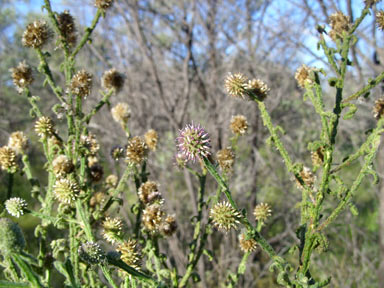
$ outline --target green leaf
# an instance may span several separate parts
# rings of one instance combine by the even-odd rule
[[[357,106],[353,104],[348,104],[344,106],[350,107],[349,108],[348,112],[345,113],[343,117],[344,120],[347,120],[352,118],[356,112],[357,110]]]
[[[0,281],[0,288],[13,288],[11,287],[17,288],[32,287],[27,283],[16,283],[5,281]]]
[[[26,263],[18,254],[14,254],[13,256],[12,254],[12,258],[24,275],[27,280],[32,284],[32,287],[43,287],[40,283],[38,276],[32,271],[32,269],[29,264]]]

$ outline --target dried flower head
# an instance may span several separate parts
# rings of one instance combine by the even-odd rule
[[[115,188],[117,186],[118,182],[118,177],[116,175],[110,174],[112,175],[108,175],[105,180],[105,184],[107,188]]]
[[[322,147],[318,147],[316,151],[312,151],[311,153],[311,157],[312,163],[314,167],[318,167],[323,164],[324,158],[324,148]]]
[[[227,93],[231,96],[235,98],[246,99],[247,93],[246,89],[246,85],[248,80],[243,74],[239,73],[234,73],[236,74],[229,73],[226,79],[225,80],[225,86],[224,84]]]
[[[22,39],[23,46],[35,48],[40,48],[47,43],[52,34],[46,22],[44,21],[34,21],[34,22],[27,25],[26,29],[23,34]]]
[[[102,179],[104,172],[103,167],[99,164],[95,164],[89,167],[89,173],[91,181],[96,182],[100,181]]]
[[[28,139],[24,134],[24,133],[20,131],[16,131],[11,134],[8,141],[8,147],[12,148],[17,154],[19,154],[23,153],[27,150],[28,146]]]
[[[333,14],[329,17],[330,23],[330,25],[332,29],[329,33],[330,37],[335,41],[338,39],[342,39],[343,38],[343,34],[344,32],[348,32],[350,29],[350,21],[349,17],[345,15],[342,12],[338,11],[337,12]]]
[[[382,118],[384,115],[384,98],[380,98],[375,101],[375,104],[373,109],[373,113],[375,118],[378,119]]]
[[[68,10],[65,10],[65,11],[59,14],[57,18],[59,28],[62,34],[62,36],[66,42],[70,46],[74,46],[76,43],[77,37],[76,32],[76,28],[73,16],[70,14]]]
[[[207,157],[211,154],[209,150],[211,149],[210,143],[210,139],[208,134],[205,129],[200,126],[200,124],[196,125],[192,123],[193,124],[187,124],[183,130],[179,130],[179,137],[177,137],[177,145],[178,151],[184,155],[187,160],[195,162],[197,158],[202,158]]]
[[[270,90],[267,85],[266,83],[259,79],[251,79],[253,80],[249,80],[247,84],[245,85],[246,93],[252,97],[250,98],[256,99],[260,101],[262,101],[267,97],[268,93]]]
[[[104,193],[100,191],[98,192],[97,192],[91,197],[90,202],[90,206],[93,207],[102,205],[106,200],[107,195]]]
[[[103,223],[103,235],[104,239],[112,244],[113,244],[121,239],[123,224],[120,218],[114,218],[106,217],[105,221]]]
[[[364,0],[365,5],[369,7],[373,6],[375,4],[381,1],[382,0]]]
[[[299,174],[302,179],[302,180],[307,187],[312,188],[313,188],[316,178],[314,174],[312,173],[311,169],[307,167],[303,167],[303,168]],[[302,189],[304,188],[300,181],[296,179],[297,188]]]
[[[233,151],[230,147],[229,147],[218,151],[216,155],[217,160],[219,164],[220,169],[226,173],[228,173],[232,172],[234,164],[235,159],[235,155]]]
[[[17,67],[9,69],[12,74],[12,78],[13,82],[18,92],[21,93],[23,92],[24,88],[28,87],[34,80],[32,72],[32,68],[24,61],[19,63]]]
[[[119,103],[111,109],[111,113],[114,120],[119,123],[122,124],[126,124],[131,116],[131,110],[128,104],[120,102],[121,103]]]
[[[95,0],[95,5],[98,9],[102,9],[105,10],[111,7],[113,3],[113,0]]]
[[[120,257],[122,261],[123,261],[128,265],[136,269],[140,269],[140,255],[137,248],[137,243],[135,240],[129,239],[128,240],[118,246],[116,249],[121,255]]]
[[[154,233],[158,231],[162,222],[162,220],[165,214],[163,210],[161,209],[161,205],[157,203],[154,203],[154,204],[147,206],[146,207],[143,211],[143,215],[142,220],[143,223],[145,228],[149,231]]]
[[[54,195],[57,200],[62,203],[66,204],[70,204],[74,202],[76,198],[79,193],[79,187],[76,181],[75,181],[71,179],[62,178],[57,180],[56,181],[53,188]]]
[[[314,69],[310,68],[304,64],[302,66],[298,68],[295,74],[295,78],[300,88],[305,88],[306,84],[312,84],[313,82],[314,81],[310,78],[310,74],[312,70]]]
[[[112,148],[110,154],[111,152],[111,157],[115,160],[117,161],[118,160],[124,156],[124,148],[120,146],[116,146]]]
[[[256,220],[259,221],[264,222],[272,215],[272,211],[270,206],[266,203],[259,203],[254,209],[253,214]]]
[[[139,164],[144,160],[146,159],[148,153],[148,149],[146,144],[145,143],[140,137],[136,136],[134,137],[129,139],[126,148],[126,161],[129,163],[135,164]]]
[[[230,125],[230,128],[233,134],[235,134],[244,135],[248,129],[248,123],[246,117],[242,115],[241,115],[232,116],[232,117]]]
[[[74,168],[74,166],[72,162],[67,156],[63,155],[59,155],[54,159],[52,163],[53,171],[55,173],[56,177],[62,177],[72,172]]]
[[[239,221],[241,217],[241,215],[236,209],[232,208],[232,207],[229,202],[225,201],[223,201],[223,202],[215,204],[210,210],[210,218],[212,219],[214,226],[218,228],[220,230],[227,232],[232,228],[237,229],[237,224],[241,223]]]
[[[92,155],[92,156],[96,155],[100,147],[94,134],[90,133],[87,134],[89,135],[83,135],[80,137],[80,141],[82,148],[84,154],[88,155]]]
[[[141,184],[139,188],[138,193],[139,198],[144,205],[147,205],[152,203],[156,201],[160,201],[161,203],[162,198],[161,194],[158,189],[158,185],[156,182],[150,181],[145,181],[147,182]]]
[[[13,253],[17,253],[24,249],[26,244],[25,239],[23,233],[18,225],[11,220],[7,218],[0,218],[0,251],[3,256],[7,256]]]
[[[85,262],[92,265],[97,264],[103,263],[105,259],[105,254],[103,250],[101,248],[99,244],[92,242],[86,242],[81,245],[78,250],[78,253],[81,259]]]
[[[257,247],[257,241],[252,238],[247,239],[247,235],[243,233],[239,235],[239,245],[241,250],[246,253],[248,252],[252,252],[256,251]]]
[[[0,163],[1,169],[6,171],[9,173],[14,173],[17,171],[18,167],[16,160],[16,152],[11,148],[7,146],[4,146],[0,148]]]
[[[92,74],[89,73],[84,70],[80,70],[82,71],[77,72],[72,78],[70,86],[70,89],[72,93],[81,97],[85,98],[90,95],[92,86]]]
[[[13,216],[18,218],[23,215],[27,207],[27,202],[23,199],[18,197],[14,197],[5,201],[5,207],[8,213]]]
[[[158,135],[156,131],[152,129],[151,129],[147,131],[144,136],[145,141],[150,150],[155,151],[157,146],[158,139]]]
[[[170,236],[174,234],[176,232],[177,228],[177,223],[174,215],[168,215],[163,221],[160,225],[159,230],[162,235],[166,236]]]
[[[38,135],[39,137],[43,138],[52,136],[54,133],[54,124],[52,120],[49,117],[43,116],[36,121],[35,126],[35,131]]]
[[[118,72],[115,68],[105,71],[102,77],[102,86],[106,89],[108,90],[113,89],[117,92],[119,92],[122,88],[124,84],[125,78],[123,74]]]

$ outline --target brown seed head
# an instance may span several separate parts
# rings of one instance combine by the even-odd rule
[[[381,98],[376,100],[374,105],[373,112],[375,118],[378,119],[382,118],[384,115],[384,98]]]
[[[36,48],[40,48],[47,43],[52,34],[46,22],[44,21],[35,21],[32,23],[28,24],[28,25],[25,30],[22,37],[22,42],[24,46],[29,47]]]
[[[160,233],[165,236],[169,236],[173,235],[176,231],[177,229],[177,225],[176,220],[174,215],[168,215],[163,221],[160,226]]]
[[[266,83],[259,79],[251,79],[253,80],[249,80],[247,84],[245,85],[246,93],[252,97],[250,98],[255,98],[260,101],[262,101],[267,97],[268,93],[270,90],[267,85]]]
[[[32,72],[32,68],[24,61],[19,63],[17,67],[9,69],[12,74],[13,83],[15,86],[18,92],[21,93],[23,92],[24,88],[28,87],[34,80]]]
[[[28,146],[28,139],[24,134],[24,133],[20,131],[16,131],[11,134],[8,141],[8,146],[13,149],[16,153],[16,154],[20,154],[25,152],[27,150]]]
[[[54,124],[50,118],[48,117],[42,116],[36,121],[35,126],[35,131],[41,139],[42,138],[49,137],[53,135],[54,131]]]
[[[376,13],[376,20],[377,26],[379,29],[383,31],[384,29],[384,11],[381,10]]]
[[[92,74],[89,73],[84,70],[82,70],[78,72],[72,77],[70,88],[72,93],[81,97],[85,98],[90,95],[92,86]]]
[[[145,140],[146,143],[150,150],[155,151],[157,146],[158,139],[158,135],[156,131],[152,129],[151,129],[147,131],[144,136]]]
[[[312,84],[313,82],[314,81],[310,78],[310,74],[313,69],[311,68],[310,68],[304,64],[302,66],[298,68],[295,74],[295,78],[297,82],[299,87],[304,88],[306,84]]]
[[[146,181],[146,182],[142,184],[139,188],[138,193],[139,198],[144,205],[148,205],[153,203],[154,202],[158,201],[162,202],[162,198],[161,194],[158,189],[158,185],[156,182],[152,181]]]
[[[254,215],[256,220],[259,221],[264,222],[272,215],[272,211],[270,207],[267,203],[259,203],[255,208],[253,212]]]
[[[146,159],[148,152],[148,148],[146,144],[140,137],[136,136],[128,140],[128,143],[126,149],[126,160],[128,163],[139,164],[144,160]]]
[[[68,10],[65,10],[65,11],[59,14],[57,18],[58,24],[59,24],[59,28],[65,41],[67,42],[69,46],[74,46],[76,43],[77,38],[76,31],[76,27],[75,25],[73,16],[70,14]]]
[[[74,166],[72,162],[67,156],[63,155],[59,155],[53,160],[52,164],[53,170],[57,178],[63,177],[72,172],[74,168]]]
[[[234,134],[244,135],[248,129],[248,123],[246,117],[242,115],[241,115],[232,116],[232,117],[230,125],[230,128]]]
[[[339,11],[329,16],[330,21],[330,25],[332,29],[329,34],[331,38],[335,41],[338,39],[342,39],[343,37],[343,33],[349,31],[351,26],[349,17],[343,14],[343,13]]]
[[[101,180],[104,173],[103,167],[99,164],[95,164],[89,167],[90,177],[90,178],[92,182],[97,182]]]
[[[243,233],[239,235],[239,245],[241,250],[246,253],[248,252],[252,252],[256,250],[257,248],[257,244],[256,240],[255,240],[251,238],[250,239],[246,239],[246,235]]]
[[[95,5],[97,8],[105,10],[111,7],[113,3],[113,0],[95,0]]]
[[[218,151],[216,155],[217,160],[222,171],[228,173],[232,172],[234,164],[235,156],[233,150],[229,147]]]
[[[226,79],[225,78],[225,82],[224,86],[227,93],[231,96],[235,98],[246,99],[247,95],[246,92],[247,77],[240,73],[234,73],[236,74],[229,73]]]
[[[119,92],[122,88],[124,84],[125,79],[124,75],[120,73],[114,68],[105,72],[104,73],[102,77],[102,86],[107,90],[113,89],[117,92]]]
[[[7,146],[4,146],[0,148],[0,163],[1,169],[8,172],[9,173],[14,173],[17,171],[18,167],[16,160],[16,152],[11,148]]]
[[[157,203],[147,206],[143,211],[143,216],[142,220],[145,228],[149,231],[153,233],[154,233],[158,232],[161,224],[162,224],[163,218],[165,214],[163,210],[161,209],[161,205]]]

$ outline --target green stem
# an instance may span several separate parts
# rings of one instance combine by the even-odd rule
[[[103,98],[99,102],[91,111],[88,115],[84,117],[82,121],[88,124],[93,116],[106,104],[109,103],[109,99],[113,93],[113,90],[111,90],[106,94],[105,94]]]
[[[342,103],[346,103],[356,99],[363,95],[367,94],[368,92],[381,83],[384,79],[384,72],[380,73],[375,79],[367,81],[369,83],[357,92],[348,97],[344,100],[343,99]]]
[[[8,173],[8,186],[7,195],[7,199],[10,199],[12,195],[13,186],[14,180],[14,173]]]

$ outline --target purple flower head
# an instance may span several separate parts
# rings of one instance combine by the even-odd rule
[[[179,136],[176,140],[179,153],[184,156],[185,160],[195,162],[197,158],[201,158],[206,157],[210,155],[209,149],[211,148],[210,144],[210,140],[207,132],[199,124],[195,125],[193,122],[192,124],[187,124],[183,130],[179,130]]]

